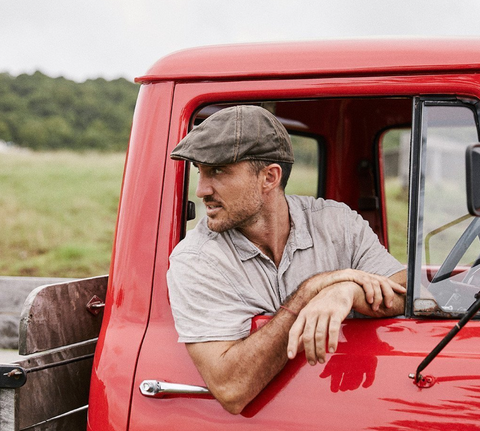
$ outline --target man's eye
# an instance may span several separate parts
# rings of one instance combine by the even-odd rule
[[[215,173],[213,174],[219,174],[223,173],[223,169],[221,168],[214,168],[213,172]]]

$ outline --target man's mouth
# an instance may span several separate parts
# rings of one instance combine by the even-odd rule
[[[206,207],[207,214],[208,216],[212,216],[214,215],[222,209],[222,205],[220,203],[214,202],[204,202]]]

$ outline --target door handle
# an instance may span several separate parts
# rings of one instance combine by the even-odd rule
[[[140,385],[140,391],[144,396],[157,398],[161,398],[167,395],[211,395],[210,391],[206,387],[183,384],[171,383],[166,382],[162,381],[152,380],[144,380]]]

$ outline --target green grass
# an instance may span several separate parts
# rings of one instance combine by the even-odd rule
[[[0,226],[0,271],[0,275],[29,276],[83,277],[108,273],[125,155],[121,154],[57,152],[14,152],[0,154]]]
[[[390,178],[386,180],[385,188],[387,211],[387,219],[388,233],[389,249],[390,253],[402,263],[407,263],[407,235],[408,213],[408,191],[403,188],[398,178]]]

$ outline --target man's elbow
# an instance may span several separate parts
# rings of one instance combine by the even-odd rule
[[[237,402],[229,403],[225,403],[221,402],[222,407],[231,414],[236,415],[240,414],[243,410],[245,406],[244,404],[236,403]]]
[[[225,410],[232,414],[236,415],[240,414],[252,398],[247,394],[243,391],[234,389],[230,387],[226,387],[222,388],[218,388],[212,392],[217,400],[222,406]]]

